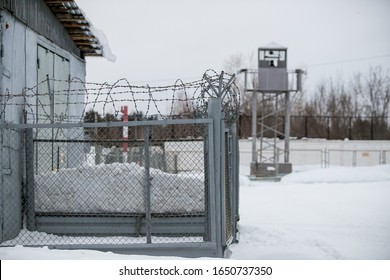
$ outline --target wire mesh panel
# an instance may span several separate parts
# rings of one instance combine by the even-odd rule
[[[185,138],[186,142],[179,139],[166,141],[163,132],[159,127],[153,126],[149,131],[149,145],[152,147],[161,147],[162,159],[164,163],[159,165],[165,168],[169,166],[173,166],[172,173],[164,172],[164,169],[153,168],[153,164],[150,164],[150,174],[149,178],[150,182],[151,230],[152,237],[151,242],[166,242],[168,237],[175,237],[178,242],[182,241],[187,242],[202,241],[206,234],[208,220],[207,209],[205,202],[205,180],[204,151],[204,141],[198,141],[203,139],[206,132],[205,127],[201,125],[176,125],[184,134],[191,135],[195,133],[201,138],[193,139]],[[152,159],[153,151],[149,150],[150,159]],[[180,221],[180,225],[176,226],[176,221]]]
[[[46,139],[49,137],[36,138],[37,135],[51,134],[51,130],[44,128],[38,133],[41,128],[29,129],[31,139],[26,138],[26,142],[31,142],[26,152],[29,165],[34,166],[27,172],[34,172],[32,177],[35,182],[27,184],[27,194],[24,206],[27,213],[27,228],[23,229],[17,238],[4,243],[4,245],[18,244],[41,245],[64,243],[92,243],[107,242],[107,237],[113,243],[146,243],[148,234],[152,243],[181,242],[202,242],[207,234],[208,222],[207,208],[205,204],[205,174],[204,142],[201,137],[207,130],[205,125],[179,125],[190,134],[196,132],[200,137],[192,140],[165,139],[158,126],[150,126],[148,139],[126,140],[127,151],[123,150],[124,139],[104,139],[103,134],[97,140],[86,136],[82,141],[80,132],[87,136],[90,129],[58,128],[68,139]],[[167,166],[176,166],[168,171]],[[106,129],[108,136],[111,129]],[[112,127],[114,131],[119,127]],[[51,153],[52,149],[58,153]],[[144,125],[139,129],[145,129]]]

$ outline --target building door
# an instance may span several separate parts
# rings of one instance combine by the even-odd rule
[[[44,47],[38,45],[37,77],[38,79],[38,94],[36,102],[36,123],[56,124],[68,121],[68,98],[69,76],[70,71],[69,60],[59,55]],[[35,153],[36,171],[38,173],[57,170],[67,166],[66,153],[67,155],[67,143],[54,142],[57,140],[63,140],[67,138],[66,131],[52,127],[54,128],[47,128],[36,130],[36,149]],[[52,140],[52,142],[44,142],[39,140]]]

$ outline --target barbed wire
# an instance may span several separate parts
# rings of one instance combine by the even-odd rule
[[[152,118],[165,119],[182,117],[189,118],[198,118],[207,117],[207,105],[210,98],[221,98],[226,121],[231,122],[238,118],[240,99],[239,89],[234,82],[235,76],[223,73],[219,74],[212,70],[207,70],[202,78],[191,82],[184,82],[179,79],[173,84],[156,86],[146,85],[133,85],[125,78],[119,79],[114,84],[93,82],[85,82],[78,78],[74,78],[70,80],[62,80],[51,78],[41,81],[33,87],[25,88],[20,93],[12,93],[7,90],[0,95],[0,117],[3,122],[14,122],[11,112],[24,112],[24,123],[47,123],[84,122],[87,112],[95,112],[104,117],[110,115],[119,121],[122,114],[121,107],[129,106],[129,115],[134,115],[141,119],[148,119]],[[218,97],[218,93],[215,89],[219,90],[222,95]]]

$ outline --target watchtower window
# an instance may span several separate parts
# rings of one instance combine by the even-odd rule
[[[282,67],[282,68],[286,67],[286,51],[284,50],[278,50],[260,49],[259,52],[259,66],[262,67],[275,67],[279,68]]]

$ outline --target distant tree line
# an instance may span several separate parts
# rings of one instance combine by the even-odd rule
[[[319,82],[314,92],[304,91],[295,95],[293,100],[291,116],[291,131],[290,136],[303,137],[337,139],[345,139],[390,140],[390,69],[385,70],[380,66],[370,67],[366,75],[360,72],[353,75],[349,81],[331,77]],[[251,136],[251,93],[245,91],[243,75],[237,75],[237,83],[242,95],[241,117],[239,121],[241,137]],[[247,65],[253,64],[253,55],[247,58],[241,54],[235,54],[225,61],[225,70],[236,74]],[[246,88],[256,88],[258,80],[256,73],[248,76]],[[271,102],[263,106],[264,112],[258,111],[258,117],[266,115],[275,108]],[[283,129],[284,121],[284,115],[281,111],[277,121],[279,129]],[[269,132],[270,137],[275,136]]]
[[[370,68],[367,74],[358,73],[354,75],[350,81],[346,83],[341,80],[335,80],[331,78],[318,84],[315,94],[309,95],[300,95],[293,106],[292,116],[292,135],[308,137],[321,137],[337,139],[344,138],[375,140],[381,140],[390,139],[390,118],[389,114],[390,106],[390,78],[389,71],[385,71],[379,66]]]

